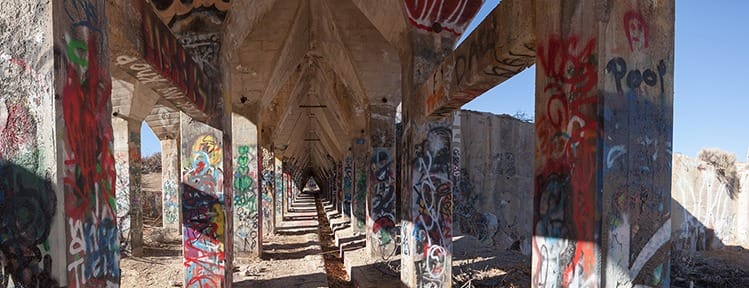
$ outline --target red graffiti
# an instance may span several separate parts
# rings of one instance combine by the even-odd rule
[[[598,79],[598,73],[594,51],[596,43],[594,38],[583,43],[575,36],[564,39],[552,38],[545,44],[539,44],[537,48],[539,65],[546,77],[546,83],[542,92],[546,100],[545,113],[541,114],[536,128],[537,140],[536,153],[546,156],[544,162],[536,172],[537,183],[535,188],[536,200],[536,229],[553,235],[538,235],[543,236],[576,240],[573,258],[570,263],[562,263],[564,271],[562,281],[563,287],[570,284],[579,266],[585,271],[596,271],[596,255],[593,241],[596,231],[595,209],[596,193],[597,142],[599,137],[599,127],[597,117],[597,95],[595,89]],[[568,191],[562,191],[569,200],[561,208],[563,212],[554,215],[546,213],[550,208],[539,210],[541,206],[540,199],[553,199],[559,195],[547,193],[558,193],[559,189]],[[565,223],[575,231],[562,231],[549,227],[537,227],[550,223]],[[558,183],[546,182],[561,178],[569,178],[569,186],[562,186]]]
[[[405,0],[404,2],[409,22],[419,29],[438,33],[442,30],[446,30],[456,35],[461,35],[466,27],[477,13],[483,4],[485,0]]]
[[[625,33],[629,43],[631,51],[640,50],[644,48],[648,48],[649,29],[647,24],[641,14],[636,11],[632,10],[625,13],[624,18],[624,27]]]
[[[21,148],[31,146],[36,134],[36,124],[26,107],[16,103],[11,103],[5,104],[0,101],[0,139],[4,139],[0,143],[0,159],[9,159],[19,153],[23,152]]]
[[[100,71],[97,50],[98,38],[94,35],[88,39],[88,70],[86,74],[89,78],[81,80],[77,69],[69,62],[67,66],[67,78],[63,92],[62,106],[66,130],[68,153],[64,164],[75,167],[65,178],[65,183],[74,193],[66,193],[66,202],[68,217],[79,219],[83,217],[83,213],[90,207],[89,203],[98,184],[102,199],[110,199],[114,197],[113,189],[115,182],[114,158],[110,145],[113,140],[110,115],[107,110],[111,95],[111,83],[105,69]]]

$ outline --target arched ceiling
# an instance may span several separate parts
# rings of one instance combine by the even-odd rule
[[[413,78],[417,84],[429,75],[453,45],[483,3],[482,0],[174,0],[150,0],[157,14],[206,73],[220,79],[222,73],[230,73],[229,90],[233,111],[253,121],[262,132],[260,144],[269,148],[273,145],[277,157],[283,159],[286,166],[307,177],[328,171],[349,149],[354,138],[367,137],[369,104],[400,105],[402,98],[401,71],[415,70]],[[155,124],[175,111],[161,100],[147,119]]]

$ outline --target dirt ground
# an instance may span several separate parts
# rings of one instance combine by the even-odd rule
[[[321,206],[310,196],[305,196],[295,206],[296,213],[287,213],[287,221],[281,222],[276,235],[267,235],[263,260],[244,257],[235,258],[234,287],[351,287],[348,277],[332,243],[330,231],[325,214],[320,212]],[[175,287],[184,283],[184,268],[182,264],[180,239],[164,239],[161,229],[160,206],[161,174],[148,174],[143,176],[143,186],[147,199],[144,206],[144,251],[145,257],[123,257],[121,261],[122,277],[121,287]],[[496,251],[481,245],[469,237],[459,237],[454,242],[453,287],[530,287],[530,259],[516,251]],[[698,252],[690,255],[672,250],[671,287],[749,287],[749,250],[734,246],[719,250]]]

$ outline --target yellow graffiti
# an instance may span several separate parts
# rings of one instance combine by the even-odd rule
[[[204,135],[197,138],[192,147],[193,151],[201,151],[206,152],[209,156],[210,165],[214,167],[218,166],[222,161],[222,151],[221,147],[215,137],[211,135]]]

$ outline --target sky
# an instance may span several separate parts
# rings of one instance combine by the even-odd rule
[[[675,44],[673,152],[695,157],[701,148],[718,148],[736,154],[739,161],[746,161],[749,144],[749,94],[743,84],[749,84],[749,16],[744,15],[749,9],[749,1],[739,0],[725,0],[711,4],[694,0],[676,0]],[[521,112],[530,116],[534,115],[534,85],[535,69],[531,67],[463,106],[463,109],[511,115]],[[160,151],[160,143],[145,124],[142,130],[142,155],[147,156]],[[469,26],[463,38],[498,5],[499,0],[487,0],[475,19]]]

